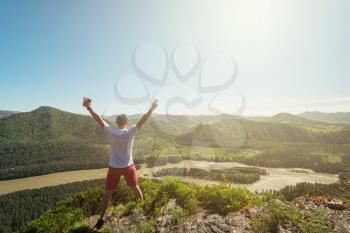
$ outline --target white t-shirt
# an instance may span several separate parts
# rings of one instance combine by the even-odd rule
[[[133,164],[132,149],[134,137],[137,131],[137,127],[138,126],[134,125],[128,128],[120,129],[112,126],[108,125],[104,127],[104,131],[106,135],[108,142],[110,146],[110,155],[109,166],[116,168],[122,168],[127,167]]]

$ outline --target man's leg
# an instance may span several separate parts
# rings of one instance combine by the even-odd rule
[[[134,165],[127,167],[125,170],[124,177],[128,186],[132,189],[135,194],[136,198],[142,200],[143,200],[143,197],[142,192],[138,184],[138,181],[136,169],[135,165]]]
[[[104,222],[104,220],[103,219],[105,214],[108,207],[109,202],[113,193],[116,189],[119,183],[120,177],[121,174],[119,169],[109,167],[106,180],[106,188],[103,199],[102,198],[101,208],[98,221],[97,222],[95,226],[95,228],[99,229],[103,226]]]
[[[104,224],[104,220],[103,219],[108,206],[110,200],[113,192],[113,190],[106,190],[104,194],[104,196],[102,200],[100,213],[99,216],[99,217],[94,227],[94,228],[99,229],[101,229]]]
[[[106,190],[104,194],[104,196],[102,200],[101,208],[99,216],[99,219],[103,219],[108,206],[110,200],[113,192],[115,191],[113,190]]]
[[[142,192],[139,186],[137,185],[130,188],[134,191],[136,198],[136,199],[141,200],[143,200],[143,197]]]

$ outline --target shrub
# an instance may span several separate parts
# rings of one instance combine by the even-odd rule
[[[248,205],[252,195],[246,188],[240,187],[232,187],[225,184],[220,185],[206,186],[200,190],[199,194],[199,198],[203,206],[212,211],[221,214],[226,214],[233,211],[236,211],[245,206]]]
[[[197,198],[198,188],[198,187],[192,184],[183,182],[178,178],[172,177],[165,177],[162,182],[160,188],[161,192],[165,195],[170,198],[175,198],[178,204],[184,208],[185,209],[191,212],[195,210],[198,206],[199,202]]]
[[[71,233],[96,233],[98,232],[92,229],[86,224],[82,222],[78,222],[74,224],[68,229],[68,232]]]
[[[292,206],[286,204],[279,200],[275,200],[268,202],[259,215],[254,217],[251,222],[251,225],[254,232],[263,233],[271,233],[278,232],[278,226],[281,224],[288,224],[296,228],[303,233],[324,233],[329,232],[332,228],[332,224],[328,218],[326,212],[322,211],[314,212],[306,211],[302,211]]]
[[[24,230],[24,233],[63,233],[68,232],[68,229],[76,222],[82,221],[83,217],[84,217],[83,213],[81,209],[77,209],[65,208],[62,207],[55,210],[45,212],[42,216],[37,219],[32,221],[27,224]]]

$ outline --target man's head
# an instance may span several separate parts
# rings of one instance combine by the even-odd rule
[[[116,119],[116,123],[118,127],[119,128],[123,128],[127,127],[128,123],[128,118],[125,114],[121,114],[117,116]]]

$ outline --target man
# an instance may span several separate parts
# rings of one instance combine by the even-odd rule
[[[83,106],[86,107],[89,112],[99,125],[103,128],[110,146],[110,154],[109,167],[106,180],[106,190],[102,201],[102,205],[97,223],[96,222],[95,228],[100,229],[104,223],[103,219],[113,192],[115,191],[119,183],[121,175],[123,175],[127,184],[134,192],[137,199],[143,199],[142,193],[138,185],[136,169],[133,163],[132,150],[133,140],[136,133],[144,124],[158,105],[158,100],[153,100],[150,108],[144,116],[134,125],[128,128],[128,117],[124,114],[118,115],[116,119],[117,128],[110,126],[107,122],[102,119],[102,117],[93,110],[90,98],[83,97]]]

